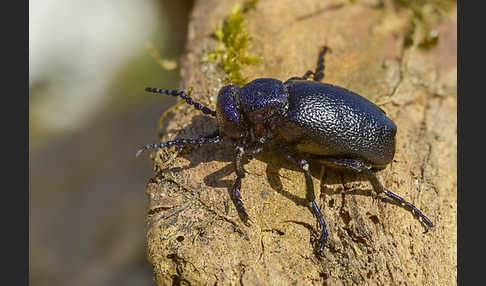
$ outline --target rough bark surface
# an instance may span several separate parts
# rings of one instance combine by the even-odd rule
[[[149,204],[147,220],[147,256],[154,268],[154,278],[159,285],[454,285],[457,281],[456,248],[457,191],[456,164],[457,139],[456,46],[457,17],[455,9],[435,26],[440,36],[438,45],[426,50],[403,44],[409,26],[409,18],[403,10],[394,9],[389,2],[379,6],[379,1],[328,1],[260,0],[255,9],[246,12],[247,30],[252,38],[250,52],[263,58],[261,64],[243,69],[247,78],[271,77],[283,80],[314,69],[318,50],[325,43],[333,50],[326,57],[325,82],[342,86],[360,94],[381,106],[398,127],[395,161],[377,175],[385,187],[407,199],[425,213],[436,225],[429,233],[411,212],[387,199],[375,199],[370,184],[360,176],[322,168],[316,164],[311,166],[317,198],[327,224],[329,237],[323,256],[315,254],[319,237],[317,220],[307,206],[304,174],[286,163],[277,152],[256,157],[245,166],[247,174],[242,184],[242,194],[251,222],[248,226],[242,223],[229,196],[229,190],[235,179],[232,150],[209,146],[175,156],[175,152],[164,150],[154,151],[154,178],[146,185]],[[213,63],[200,60],[216,47],[216,41],[211,35],[218,23],[228,15],[235,1],[204,0],[195,4],[190,23],[186,55],[182,63],[183,90],[193,88],[192,97],[214,109],[218,89],[224,86],[222,70]],[[161,128],[162,142],[176,138],[193,138],[209,134],[217,128],[215,120],[196,111],[191,106],[181,105]]]

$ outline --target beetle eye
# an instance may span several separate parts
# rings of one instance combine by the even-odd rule
[[[218,95],[216,111],[216,115],[220,131],[230,137],[235,138],[239,138],[243,136],[243,127],[242,118],[239,110],[237,101],[239,94],[240,87],[233,85],[228,85],[221,89]]]

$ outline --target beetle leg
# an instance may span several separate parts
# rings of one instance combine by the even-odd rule
[[[310,70],[306,72],[302,78],[304,80],[306,80],[313,74],[315,73],[313,72]]]
[[[325,69],[324,61],[324,57],[326,53],[326,52],[330,51],[330,48],[326,46],[325,45],[319,53],[317,64],[315,71],[313,72],[311,70],[307,71],[303,77],[301,77],[305,80],[306,80],[313,74],[313,80],[318,82],[322,80],[324,77],[324,67]]]
[[[324,67],[325,69],[324,61],[324,57],[327,51],[331,51],[329,50],[331,49],[326,46],[324,46],[320,52],[319,55],[316,69],[314,73],[314,78],[313,76],[314,81],[321,81],[324,77]]]
[[[198,110],[206,114],[209,114],[213,116],[216,116],[216,112],[208,108],[197,102],[196,102],[183,91],[161,89],[148,87],[144,89],[146,90],[144,91],[155,93],[166,94],[168,95],[179,96],[183,99],[189,104],[192,105]]]
[[[241,181],[245,176],[245,171],[243,167],[243,160],[245,155],[245,151],[244,146],[238,145],[235,149],[235,170],[237,177],[233,186],[231,190],[231,197],[240,216],[244,223],[248,223],[248,215],[245,209],[241,200],[241,192],[240,194],[241,186]]]
[[[369,181],[372,185],[374,190],[379,194],[383,193],[394,200],[400,203],[404,207],[409,208],[414,214],[418,216],[420,221],[424,223],[427,227],[427,230],[432,227],[433,227],[433,223],[418,209],[412,204],[406,201],[406,200],[384,188],[370,168],[363,163],[359,161],[355,160],[344,159],[322,158],[318,158],[321,162],[330,167],[340,169],[346,169],[351,170],[355,172],[364,174]]]
[[[309,167],[309,165],[305,159],[297,159],[291,152],[286,152],[286,159],[293,163],[297,166],[304,171],[305,176],[306,180],[307,194],[307,198],[311,203],[311,208],[315,213],[319,221],[319,223],[322,228],[320,241],[320,245],[317,252],[322,252],[325,245],[327,241],[328,234],[327,230],[326,225],[321,212],[315,201],[314,184],[313,186],[312,178]]]
[[[137,157],[146,150],[160,148],[166,148],[174,146],[178,147],[181,149],[188,145],[192,145],[199,146],[203,144],[210,144],[222,142],[223,138],[219,133],[219,131],[217,131],[209,136],[192,139],[185,139],[179,138],[169,141],[162,143],[147,144],[139,149],[136,153]]]

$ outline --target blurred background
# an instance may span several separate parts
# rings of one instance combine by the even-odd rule
[[[188,19],[194,1],[146,0],[132,1],[118,0],[76,1],[72,0],[29,0],[29,172],[30,190],[29,261],[30,285],[154,285],[151,266],[145,259],[145,219],[147,200],[144,192],[146,184],[152,173],[152,165],[147,155],[135,158],[137,148],[147,143],[157,142],[157,122],[161,114],[177,101],[173,97],[152,95],[143,91],[146,86],[174,89],[179,87],[178,59],[184,51]]]

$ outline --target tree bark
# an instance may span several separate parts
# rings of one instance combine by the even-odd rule
[[[178,154],[170,150],[154,151],[154,178],[146,185],[149,204],[147,220],[147,259],[153,264],[155,281],[160,285],[451,285],[457,282],[456,248],[457,192],[457,94],[456,90],[457,58],[457,16],[455,8],[433,26],[439,36],[438,44],[427,49],[405,42],[411,26],[409,14],[389,1],[326,1],[262,0],[245,14],[248,34],[252,37],[249,53],[263,57],[260,64],[243,68],[243,74],[250,79],[269,77],[285,80],[314,69],[320,47],[327,45],[333,50],[325,56],[325,82],[344,87],[361,95],[378,104],[398,126],[395,160],[377,175],[384,186],[412,203],[431,219],[435,226],[427,234],[423,225],[410,211],[387,199],[375,199],[371,185],[361,176],[324,168],[315,163],[311,166],[317,199],[327,225],[329,239],[322,256],[315,253],[319,238],[319,226],[306,201],[304,174],[284,161],[276,151],[258,156],[245,165],[246,175],[242,183],[242,199],[251,221],[247,226],[241,221],[228,193],[234,180],[233,150],[213,145]],[[228,16],[235,1],[206,0],[195,3],[190,22],[186,54],[182,62],[182,90],[192,89],[192,98],[214,109],[218,90],[223,86],[224,73],[216,63],[201,60],[216,48],[217,42],[211,35],[219,22]],[[172,118],[161,129],[161,142],[177,138],[197,138],[217,130],[217,121],[184,104],[177,107]]]

